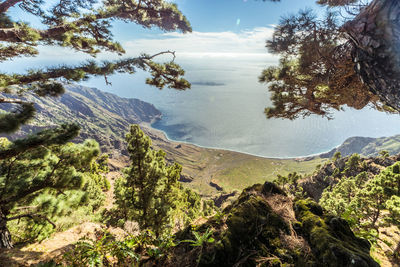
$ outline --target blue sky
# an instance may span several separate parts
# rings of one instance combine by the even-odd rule
[[[284,0],[281,2],[264,2],[260,0],[176,0],[171,2],[177,3],[179,8],[190,22],[194,31],[203,32],[218,32],[229,31],[238,32],[251,29],[257,27],[265,27],[272,24],[277,24],[281,16],[296,13],[298,10],[306,8],[318,8],[314,0]],[[152,38],[151,34],[161,32],[156,30],[150,31],[135,26],[131,24],[120,23],[116,23],[114,29],[115,36],[120,40],[125,40],[135,38],[144,38],[142,37]]]
[[[296,13],[299,9],[310,8],[317,8],[314,0],[286,0],[276,3],[259,0],[170,0],[178,4],[179,8],[191,23],[193,30],[192,34],[165,33],[157,29],[144,29],[140,26],[132,23],[115,22],[112,30],[116,39],[122,43],[127,52],[126,56],[136,56],[143,52],[154,53],[167,49],[177,51],[178,61],[190,61],[194,58],[198,58],[207,54],[208,58],[218,59],[223,54],[232,56],[239,55],[239,58],[248,57],[247,61],[270,62],[271,57],[265,49],[265,41],[271,37],[273,25],[278,23],[281,16]],[[41,54],[37,57],[32,59],[17,59],[12,62],[1,63],[0,67],[7,63],[7,71],[22,71],[28,68],[44,66],[52,62],[52,64],[68,63],[73,64],[90,57],[64,48],[42,47],[40,50]],[[15,18],[29,22],[36,26],[39,21],[16,8],[12,8],[11,15]],[[102,53],[97,59],[111,59],[117,57],[112,54]],[[187,67],[194,68],[193,64],[188,64]]]

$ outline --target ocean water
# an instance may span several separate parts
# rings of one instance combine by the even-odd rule
[[[266,85],[258,84],[257,77],[263,68],[262,64],[236,67],[224,64],[224,69],[219,66],[208,67],[196,67],[186,66],[187,77],[193,84],[192,89],[186,91],[160,90],[143,85],[145,74],[139,73],[134,77],[126,75],[120,75],[112,77],[113,87],[105,86],[103,80],[94,78],[85,84],[126,97],[134,97],[154,104],[163,114],[163,118],[152,126],[161,130],[172,140],[188,142],[206,147],[220,148],[243,152],[268,157],[278,157],[283,158],[305,156],[325,152],[339,145],[348,137],[357,136],[379,137],[400,134],[400,115],[390,115],[367,108],[359,111],[351,109],[334,113],[334,120],[329,120],[316,116],[296,120],[266,119],[263,110],[270,105],[269,95]]]

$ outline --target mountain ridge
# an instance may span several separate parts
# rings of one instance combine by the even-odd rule
[[[400,134],[395,136],[372,138],[374,137],[363,137],[359,136],[351,137],[345,140],[342,144],[326,153],[322,153],[317,156],[324,158],[331,158],[336,152],[340,152],[342,156],[348,156],[354,153],[356,153],[366,157],[374,157],[378,156],[380,152],[384,150],[388,151],[390,155],[395,155],[400,153]]]

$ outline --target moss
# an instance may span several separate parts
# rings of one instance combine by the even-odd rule
[[[369,244],[364,240],[355,237],[346,221],[330,216],[325,215],[321,207],[315,202],[309,199],[298,199],[293,206],[297,220],[290,224],[286,221],[271,208],[267,201],[273,194],[281,194],[280,188],[265,182],[265,185],[258,184],[244,190],[238,199],[225,209],[227,216],[226,221],[217,222],[213,219],[197,228],[198,233],[212,226],[215,231],[213,236],[217,241],[202,248],[200,256],[199,266],[233,266],[237,263],[241,266],[334,266],[379,266],[369,255]],[[176,235],[186,239],[193,239],[189,228]],[[195,255],[197,260],[198,254],[192,252],[196,249],[184,244],[187,255]],[[293,238],[297,245],[283,238],[283,236]],[[305,247],[311,247],[311,252]],[[304,240],[297,237],[302,236]]]
[[[227,228],[222,235],[221,242],[210,251],[213,255],[202,255],[201,265],[206,266],[231,266],[239,261],[243,262],[242,266],[256,266],[255,258],[260,257],[271,258],[271,255],[278,255],[292,261],[293,257],[288,254],[292,253],[283,248],[280,237],[281,233],[290,233],[290,226],[277,214],[272,211],[262,194],[264,186],[260,185],[256,185],[245,190],[234,204],[230,207],[226,223]],[[212,264],[203,260],[204,259],[215,258]],[[271,264],[267,266],[275,266]]]
[[[350,228],[347,222],[341,219],[329,216],[323,216],[321,208],[311,199],[297,201],[294,206],[296,217],[302,224],[302,234],[308,241],[319,262],[324,266],[380,266],[369,256],[369,251],[370,247],[365,240],[355,237]]]

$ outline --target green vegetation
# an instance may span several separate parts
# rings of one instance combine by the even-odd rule
[[[398,208],[397,204],[400,197],[400,162],[388,167],[377,175],[370,177],[366,172],[362,172],[354,176],[347,176],[343,173],[338,183],[333,186],[324,190],[320,203],[324,208],[330,211],[334,214],[342,217],[349,221],[350,225],[357,235],[366,237],[371,241],[376,242],[376,238],[379,238],[379,228],[389,225],[394,225],[399,226]],[[355,157],[353,155],[350,159]]]
[[[8,225],[12,234],[17,234],[17,241],[31,241],[47,237],[56,227],[57,220],[63,216],[70,216],[74,210],[84,205],[84,212],[92,213],[100,207],[105,199],[103,191],[110,187],[102,175],[106,170],[104,157],[98,158],[99,152],[98,144],[91,139],[82,144],[75,144],[69,143],[62,145],[42,146],[25,151],[21,151],[17,154],[0,161],[0,204],[1,208],[0,219],[1,246],[6,247],[12,245]],[[16,144],[4,138],[0,140],[0,153],[7,150]]]
[[[204,206],[199,195],[189,189],[183,189],[178,180],[180,178],[182,167],[178,164],[167,165],[165,161],[165,154],[162,150],[154,151],[151,147],[151,139],[145,135],[138,125],[132,125],[130,131],[126,137],[131,164],[125,171],[125,176],[116,181],[115,192],[115,200],[117,207],[117,212],[122,212],[124,220],[133,220],[138,222],[141,229],[144,230],[149,229],[155,232],[156,236],[170,232],[176,223],[182,223],[184,227],[192,220],[199,216]]]
[[[303,175],[311,173],[314,171],[316,166],[326,161],[326,159],[316,158],[305,161],[300,161],[293,159],[274,159],[254,157],[249,157],[237,155],[232,155],[235,156],[235,161],[229,162],[229,158],[224,158],[216,163],[220,166],[224,166],[224,164],[229,164],[229,167],[227,167],[213,175],[213,180],[228,192],[235,190],[241,190],[256,183],[268,181],[272,181],[279,175],[288,175],[289,173],[296,172]]]
[[[332,110],[340,110],[345,106],[360,109],[370,106],[378,110],[398,113],[395,109],[399,110],[397,94],[390,93],[389,88],[393,85],[395,89],[398,83],[397,75],[393,73],[399,64],[394,59],[398,55],[391,55],[397,45],[392,42],[392,36],[382,32],[392,32],[391,27],[398,27],[389,14],[398,14],[398,10],[393,8],[393,0],[363,2],[359,0],[350,1],[334,0],[316,1],[320,5],[327,7],[326,15],[322,16],[310,9],[302,10],[297,14],[282,18],[279,24],[275,28],[272,40],[267,41],[268,52],[280,55],[279,65],[265,69],[259,77],[259,81],[267,84],[271,95],[272,106],[265,109],[266,118],[280,118],[293,119],[309,116],[314,114],[330,118]],[[368,31],[360,30],[368,27]]]
[[[6,61],[18,57],[27,57],[39,55],[38,46],[56,46],[65,47],[94,56],[102,51],[114,52],[121,56],[125,52],[121,45],[113,39],[111,31],[112,21],[117,20],[132,22],[147,28],[156,27],[166,31],[179,30],[183,32],[192,31],[189,23],[174,4],[161,0],[119,1],[109,0],[99,3],[95,0],[61,1],[51,4],[41,1],[6,0],[0,3],[0,61]],[[67,210],[84,203],[84,199],[88,199],[87,195],[100,196],[101,192],[95,192],[97,186],[104,187],[101,183],[97,185],[95,181],[84,184],[82,173],[90,169],[91,162],[100,151],[96,142],[88,141],[81,145],[66,144],[68,140],[76,137],[80,127],[74,123],[42,131],[11,143],[3,142],[0,152],[0,188],[2,192],[0,198],[0,248],[12,248],[11,236],[7,227],[8,222],[23,218],[30,218],[36,223],[40,218],[55,226],[48,216],[62,215]],[[39,98],[61,96],[64,92],[64,84],[59,80],[70,81],[81,81],[93,76],[103,76],[108,84],[107,75],[123,72],[133,74],[138,68],[150,72],[151,76],[146,82],[161,89],[167,87],[182,90],[190,88],[190,84],[183,78],[184,72],[177,64],[172,61],[162,64],[152,61],[157,55],[169,54],[174,58],[175,54],[169,50],[153,55],[142,55],[137,58],[118,59],[112,62],[106,61],[100,63],[93,60],[85,62],[77,66],[61,66],[30,70],[24,74],[0,73],[0,133],[13,133],[35,116],[35,105],[23,97],[28,93]],[[37,28],[33,28],[27,23],[15,20],[7,14],[7,10],[18,5],[21,11],[35,17],[42,24]],[[17,209],[32,206],[35,210],[23,213]],[[97,207],[101,205],[100,200],[92,206]],[[85,185],[86,193],[81,190],[81,185]]]
[[[202,242],[201,246],[192,246],[185,243],[179,243],[173,250],[169,258],[164,258],[163,266],[173,266],[172,262],[177,265],[194,266],[233,266],[237,265],[248,266],[291,266],[346,266],[352,263],[356,266],[378,266],[369,255],[369,242],[356,238],[345,221],[325,215],[321,207],[311,200],[300,199],[294,203],[280,188],[273,184],[268,182],[264,184],[257,184],[244,190],[238,199],[224,210],[227,216],[222,220],[212,217],[205,223],[194,228],[190,227],[176,234],[177,240],[196,239],[196,236],[209,236],[211,232],[214,242]]]
[[[198,193],[181,185],[178,181],[181,177],[182,166],[167,159],[164,151],[154,149],[150,138],[136,125],[132,125],[126,138],[130,164],[114,185],[115,207],[100,213],[106,198],[104,192],[112,187],[103,174],[108,173],[107,156],[100,156],[99,144],[90,139],[80,144],[68,143],[80,132],[76,124],[66,124],[13,141],[0,138],[0,248],[12,248],[11,235],[19,242],[41,241],[56,230],[63,230],[85,219],[100,220],[108,226],[120,226],[129,221],[136,221],[140,227],[139,235],[119,238],[107,232],[96,233],[96,239],[81,239],[61,260],[62,264],[74,266],[241,266],[374,266],[378,265],[370,256],[371,243],[379,240],[381,227],[399,227],[400,213],[400,162],[392,164],[383,170],[378,168],[394,160],[384,150],[378,158],[366,160],[356,154],[344,159],[337,152],[329,163],[319,158],[307,161],[267,159],[218,150],[197,150],[198,159],[180,153],[181,159],[197,171],[205,170],[206,183],[220,190],[241,189],[248,185],[277,177],[275,183],[256,184],[243,190],[242,194],[222,211],[216,212],[212,201],[201,199]],[[321,20],[310,11],[303,11],[284,20],[276,29],[273,40],[268,42],[268,49],[282,56],[279,66],[264,71],[259,81],[269,83],[274,107],[266,110],[266,116],[292,119],[313,114],[329,117],[329,111],[346,105],[359,109],[371,104],[378,109],[393,112],[386,104],[387,96],[371,91],[371,82],[359,80],[369,69],[359,63],[360,50],[353,35],[350,41],[342,32],[352,32],[352,25],[342,29],[332,12]],[[106,0],[99,4],[95,0],[59,1],[45,10],[45,1],[4,0],[0,4],[0,39],[5,45],[0,46],[0,60],[5,61],[20,56],[38,55],[37,45],[47,45],[67,47],[93,56],[102,51],[124,54],[124,49],[111,37],[111,22],[116,19],[133,22],[147,28],[155,26],[165,31],[180,30],[184,32],[191,31],[190,25],[174,4],[161,0],[118,1]],[[172,61],[162,64],[151,61],[158,55],[175,53],[167,51],[156,54],[100,63],[90,61],[77,66],[63,66],[32,70],[25,74],[0,74],[0,133],[11,133],[34,117],[34,104],[22,96],[28,94],[36,100],[49,96],[58,96],[64,93],[64,84],[58,80],[80,81],[92,76],[106,76],[119,72],[133,73],[138,69],[149,71],[151,76],[146,82],[159,88],[168,87],[183,90],[191,86],[183,77],[184,71]],[[43,27],[37,29],[9,17],[4,13],[18,3],[22,10],[40,19]],[[348,7],[361,1],[321,1],[322,5]],[[319,204],[304,195],[312,195],[310,184],[319,182],[316,201],[322,193]],[[78,109],[95,117],[90,107],[82,104]],[[310,178],[303,176],[317,165],[317,169]],[[398,257],[400,244],[391,252]],[[202,217],[203,221],[193,225],[195,220]],[[364,58],[363,64],[374,60]],[[96,127],[104,128],[101,121]],[[97,130],[86,125],[92,132]]]
[[[173,240],[172,235],[167,238],[163,237],[157,237],[150,231],[145,231],[137,236],[130,236],[126,237],[121,240],[116,240],[114,236],[107,232],[100,232],[96,233],[97,237],[95,240],[86,238],[76,243],[75,248],[63,256],[62,262],[70,266],[74,266],[78,267],[83,266],[140,266],[139,263],[145,261],[144,259],[149,257],[156,261],[160,258],[165,257],[168,250],[176,245]],[[62,266],[55,263],[53,264],[57,266]]]
[[[262,265],[267,266],[360,266],[379,266],[369,255],[370,245],[368,241],[355,237],[346,221],[326,214],[318,204],[309,199],[297,199],[294,203],[278,186],[268,182],[264,184],[258,184],[244,190],[238,199],[224,210],[227,215],[219,218],[212,217],[206,222],[200,225],[188,227],[174,236],[158,237],[150,231],[145,231],[136,236],[131,236],[118,240],[108,233],[98,233],[96,240],[85,239],[77,243],[74,249],[68,253],[58,262],[74,266],[99,266],[110,265],[123,266],[127,265],[134,266],[150,265],[161,266],[233,266],[237,265],[250,266]]]

